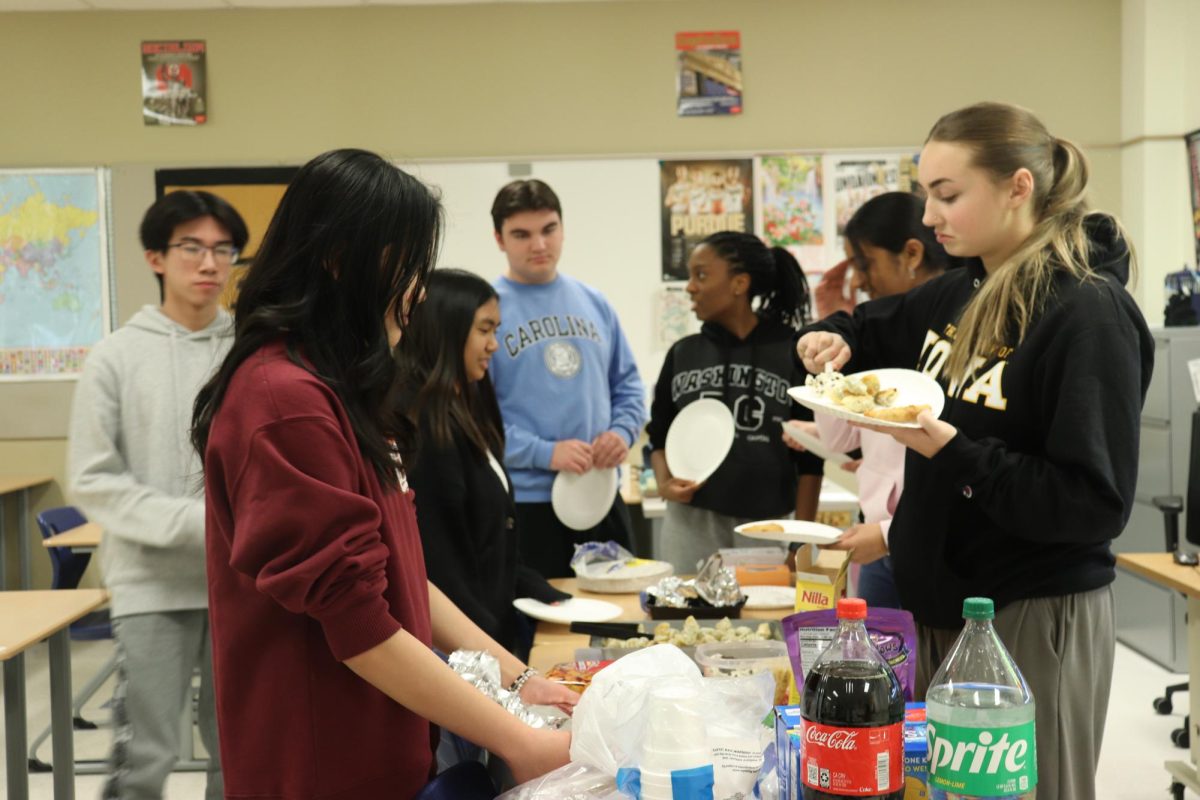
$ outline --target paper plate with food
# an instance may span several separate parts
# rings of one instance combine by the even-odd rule
[[[808,376],[805,386],[789,388],[789,395],[797,402],[815,411],[850,421],[885,427],[920,428],[917,417],[921,411],[928,410],[936,417],[940,416],[945,399],[942,387],[929,376],[914,370],[887,368],[846,375],[830,370],[821,374]]]
[[[783,519],[779,520],[766,520],[742,524],[734,528],[735,531],[748,537],[791,543],[806,543],[818,545],[827,545],[837,540],[843,532],[838,528],[810,521]]]

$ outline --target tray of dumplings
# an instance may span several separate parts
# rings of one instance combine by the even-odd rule
[[[690,656],[694,656],[695,648],[701,644],[712,643],[783,641],[782,629],[778,620],[724,619],[699,621],[692,616],[682,620],[648,620],[641,622],[588,623],[572,623],[571,632],[592,634],[588,656],[601,659],[615,659],[639,649],[661,643],[674,644]]]

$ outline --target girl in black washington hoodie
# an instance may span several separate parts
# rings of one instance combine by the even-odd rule
[[[903,295],[863,304],[851,317],[842,312],[806,329],[797,346],[808,371],[820,372],[828,361],[847,373],[887,366],[917,368],[937,379],[947,394],[940,420],[922,413],[920,430],[892,434],[908,447],[905,490],[893,522],[889,544],[901,601],[919,623],[918,693],[921,697],[961,626],[962,599],[973,594],[995,598],[997,630],[1032,688],[1037,706],[1038,800],[1095,797],[1094,777],[1105,719],[1115,648],[1112,593],[1115,560],[1109,546],[1129,518],[1135,491],[1140,410],[1151,375],[1153,344],[1142,315],[1123,286],[1130,276],[1130,250],[1115,219],[1086,211],[1087,164],[1074,144],[1052,137],[1030,112],[1010,106],[986,103],[945,115],[931,131],[919,161],[919,179],[928,194],[925,219],[951,255],[974,257],[967,268],[953,271]]]
[[[803,382],[804,373],[792,347],[796,332],[807,316],[809,293],[799,264],[784,248],[769,248],[754,235],[725,231],[709,236],[691,253],[687,289],[702,325],[701,332],[681,339],[669,350],[657,382],[648,429],[652,461],[661,495],[668,501],[662,532],[662,556],[682,572],[695,572],[697,562],[722,547],[761,542],[736,542],[733,527],[746,521],[791,516],[809,520],[815,516],[824,463],[812,454],[791,452],[782,440],[782,421],[795,418],[812,419],[811,414],[791,401],[786,389]],[[733,414],[737,433],[730,452],[716,472],[701,485],[671,476],[664,450],[667,432],[680,409],[705,396],[722,400]]]

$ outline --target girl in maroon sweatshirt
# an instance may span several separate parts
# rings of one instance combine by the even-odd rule
[[[197,399],[194,439],[204,458],[207,496],[207,563],[221,754],[227,798],[412,798],[428,780],[431,764],[430,721],[471,739],[508,761],[518,781],[530,779],[568,761],[569,735],[528,728],[455,675],[430,648],[488,650],[499,658],[505,683],[517,680],[527,667],[478,629],[427,578],[403,457],[413,451],[415,432],[392,397],[396,367],[391,354],[434,263],[441,222],[441,204],[420,182],[370,152],[342,149],[321,155],[299,170],[281,202],[236,301],[236,337],[228,358]],[[529,702],[571,705],[575,694],[540,677],[523,676],[521,694]]]

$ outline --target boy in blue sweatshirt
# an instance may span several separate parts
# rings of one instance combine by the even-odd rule
[[[560,200],[546,183],[533,179],[513,181],[501,189],[492,206],[495,239],[508,261],[508,270],[494,282],[501,301],[500,349],[491,361],[491,375],[504,421],[506,441],[506,463],[514,484],[518,538],[522,560],[548,578],[570,576],[569,561],[578,542],[613,540],[630,549],[631,519],[618,491],[605,518],[591,530],[576,531],[561,523],[550,506],[551,488],[558,471],[578,473],[620,466],[646,420],[643,383],[614,309],[598,291],[557,271],[564,236]]]

